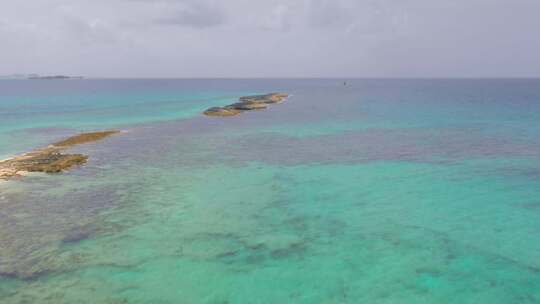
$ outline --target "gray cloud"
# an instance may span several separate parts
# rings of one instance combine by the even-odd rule
[[[355,1],[334,0],[308,0],[306,3],[306,7],[308,14],[308,21],[310,25],[317,27],[335,27],[346,26],[353,21],[357,12],[356,5],[357,5]]]
[[[72,16],[66,16],[63,20],[63,32],[66,36],[66,40],[77,42],[84,46],[99,44],[112,44],[121,42],[121,33],[106,21],[98,19],[90,20],[86,20]]]
[[[236,0],[223,1],[209,0],[36,0],[32,1],[5,1],[0,12],[0,37],[3,47],[0,59],[0,74],[23,73],[64,73],[93,76],[190,77],[274,77],[281,76],[302,77],[333,76],[358,77],[503,76],[540,76],[540,37],[533,32],[540,24],[537,14],[540,9],[540,0],[465,0],[443,1],[421,0]]]
[[[267,14],[267,16],[263,17],[259,24],[262,29],[270,30],[283,31],[287,31],[291,29],[292,25],[292,20],[295,16],[290,6],[283,4],[279,4],[271,9]]]
[[[180,7],[174,8],[174,12],[163,17],[156,19],[157,24],[188,26],[195,28],[207,28],[217,26],[223,24],[226,20],[225,12],[214,2],[192,1],[172,2],[168,2]]]

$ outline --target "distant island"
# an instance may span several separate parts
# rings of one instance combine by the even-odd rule
[[[56,75],[47,76],[33,75],[29,75],[27,79],[36,80],[34,79],[41,80],[45,80],[64,79],[83,79],[83,77],[81,76],[74,76]]]
[[[13,80],[11,79],[20,80],[47,80],[66,79],[81,79],[85,78],[81,76],[77,76],[55,75],[48,75],[42,76],[38,74],[12,74],[10,75],[0,75],[0,79],[4,79]]]

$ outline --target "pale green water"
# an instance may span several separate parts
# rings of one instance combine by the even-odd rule
[[[287,103],[230,119],[196,117],[179,121],[125,126],[128,133],[77,149],[90,155],[92,160],[84,167],[61,175],[32,177],[0,185],[0,223],[1,259],[0,299],[2,303],[540,303],[540,186],[538,123],[539,82],[473,81],[351,81],[352,88],[333,87],[333,81],[261,81],[220,82],[225,90],[244,92],[288,91],[294,94]]]

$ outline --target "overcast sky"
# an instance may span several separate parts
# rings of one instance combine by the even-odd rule
[[[540,77],[540,0],[220,0],[3,0],[0,6],[0,74],[25,73],[58,74],[111,77],[446,77],[505,77]]]

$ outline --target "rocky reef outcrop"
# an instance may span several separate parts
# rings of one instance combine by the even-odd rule
[[[71,146],[93,142],[98,141],[112,135],[119,133],[121,131],[113,130],[105,131],[93,132],[83,133],[72,136],[56,143],[52,144],[52,146],[60,148],[62,147],[66,148]]]
[[[74,166],[86,163],[88,156],[80,154],[69,154],[63,153],[64,150],[75,145],[83,144],[100,140],[117,133],[120,131],[103,131],[97,132],[82,133],[65,139],[43,148],[32,151],[28,153],[5,160],[0,162],[0,179],[6,180],[14,177],[23,175],[28,172],[34,172],[57,173],[68,169]]]
[[[242,111],[234,109],[229,109],[225,107],[214,107],[207,109],[204,113],[205,115],[210,116],[233,116],[238,114]]]
[[[268,105],[280,103],[284,101],[289,95],[285,93],[269,93],[271,94],[248,96],[240,97],[239,102],[235,103],[222,107],[213,107],[206,110],[203,114],[209,116],[219,116],[224,117],[237,115],[245,111],[257,110],[266,109]]]

